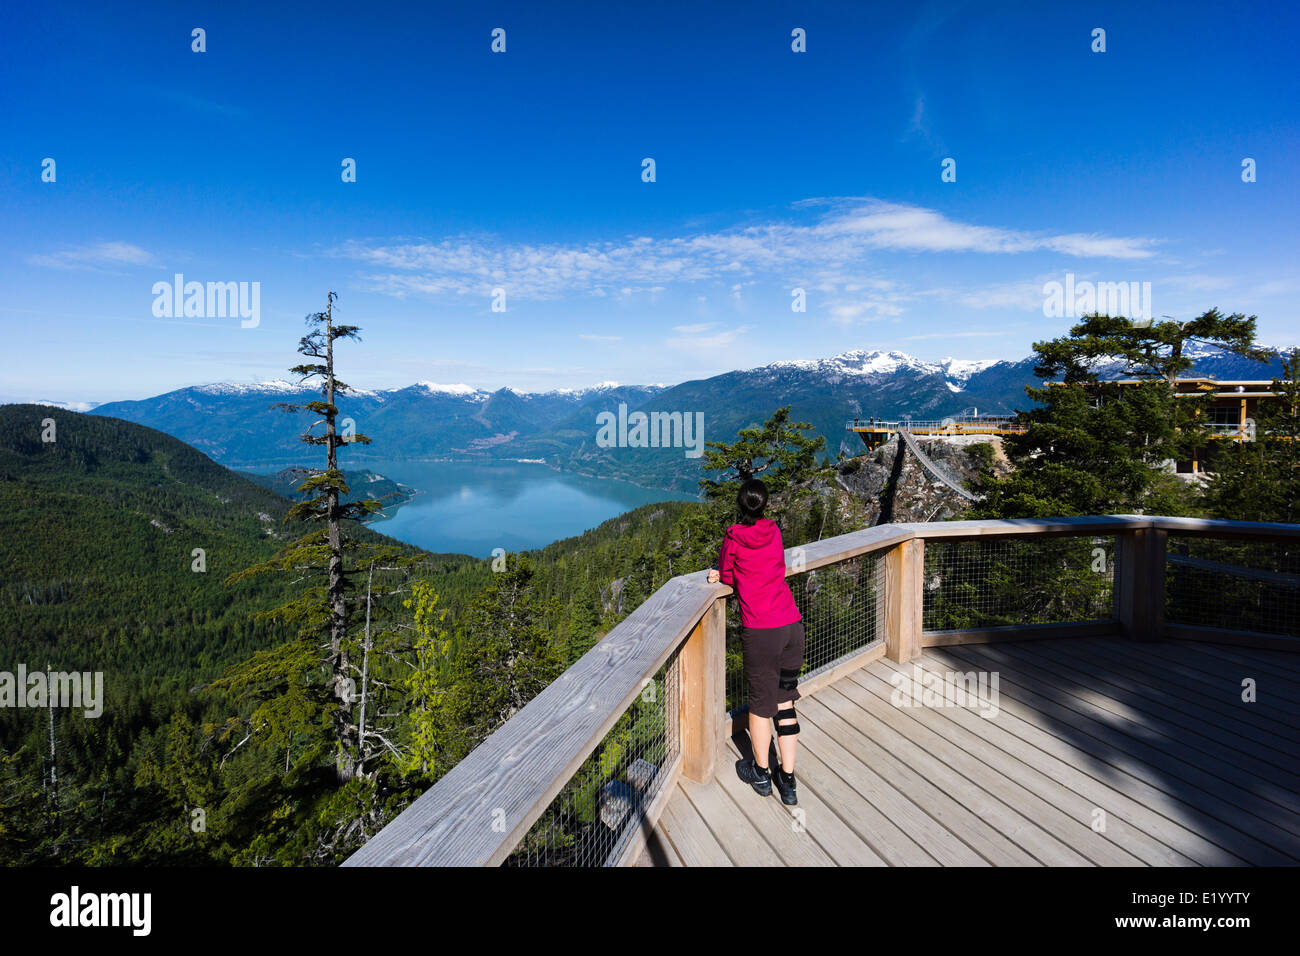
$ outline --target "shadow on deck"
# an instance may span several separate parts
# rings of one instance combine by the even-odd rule
[[[712,783],[677,782],[638,865],[684,866],[877,865],[1123,866],[1297,865],[1300,854],[1300,658],[1285,652],[1193,642],[1140,643],[1118,638],[1071,639],[932,647],[908,664],[874,661],[799,701],[800,745],[797,767],[799,806],[786,809],[775,794],[762,798],[736,777],[734,764],[749,747],[744,735],[727,741]],[[914,664],[927,674],[982,672],[998,675],[995,715],[982,717],[977,706],[893,706],[894,674],[912,677]],[[1243,703],[1243,680],[1255,683],[1257,702]]]

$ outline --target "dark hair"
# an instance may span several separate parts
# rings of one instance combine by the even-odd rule
[[[768,492],[766,486],[761,480],[750,478],[741,483],[737,497],[737,506],[740,513],[741,524],[752,525],[759,519],[763,517],[763,511],[768,501]]]

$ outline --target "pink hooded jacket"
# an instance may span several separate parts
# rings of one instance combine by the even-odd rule
[[[780,531],[775,521],[761,517],[752,525],[736,524],[728,527],[719,555],[718,566],[720,582],[735,588],[742,626],[750,628],[771,628],[784,626],[802,619],[785,578],[784,550]]]

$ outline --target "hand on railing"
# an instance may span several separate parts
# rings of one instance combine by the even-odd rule
[[[720,582],[720,575],[717,569],[710,569],[707,574],[706,578],[707,582],[711,584]]]

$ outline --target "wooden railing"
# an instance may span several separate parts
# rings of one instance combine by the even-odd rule
[[[932,645],[1088,635],[1122,635],[1135,640],[1175,638],[1233,642],[1300,651],[1294,626],[1279,634],[1165,623],[1166,546],[1169,534],[1300,546],[1300,525],[1120,515],[1110,516],[883,525],[786,550],[787,575],[804,574],[873,554],[884,561],[883,591],[875,603],[882,639],[822,670],[800,689],[807,693],[880,656],[905,663]],[[701,782],[712,779],[728,724],[724,699],[727,586],[706,583],[706,571],[674,577],[612,630],[608,635],[349,859],[343,865],[496,865],[504,862],[645,687],[675,655],[676,698],[665,702],[676,739],[636,820],[605,863],[624,863],[637,856],[679,774]],[[927,543],[1101,536],[1113,539],[1113,608],[1107,617],[1091,620],[925,631]],[[1293,575],[1243,570],[1243,574],[1285,584]]]

